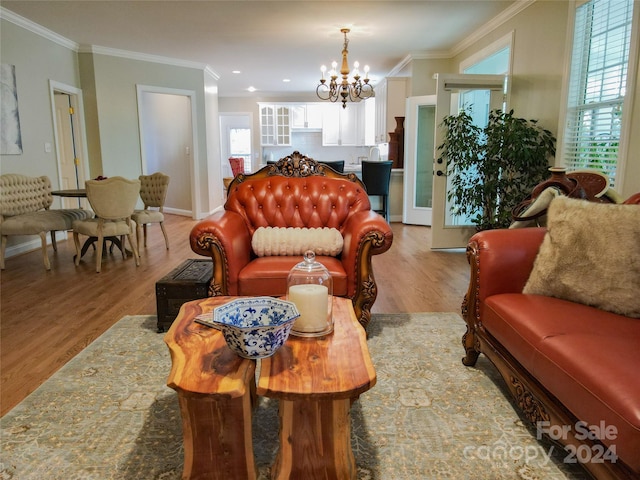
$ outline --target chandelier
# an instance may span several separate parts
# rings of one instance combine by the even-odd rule
[[[338,75],[337,70],[337,62],[332,62],[332,68],[329,72],[330,81],[327,85],[325,76],[326,70],[325,64],[321,68],[322,76],[316,90],[317,96],[322,100],[328,100],[332,102],[341,101],[345,109],[348,100],[353,102],[366,99],[374,95],[373,86],[369,84],[368,71],[369,73],[369,66],[365,64],[364,71],[364,78],[361,78],[359,70],[359,63],[356,61],[354,65],[353,77],[351,83],[348,77],[350,73],[348,61],[348,44],[347,33],[351,32],[347,27],[340,30],[344,35],[344,41],[342,53],[342,63],[340,71],[342,78],[340,83],[337,82]]]

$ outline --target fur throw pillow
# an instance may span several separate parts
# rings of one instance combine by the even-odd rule
[[[547,231],[534,264],[532,272],[522,293],[551,296],[587,305],[631,317],[640,318],[640,205],[602,204],[560,196],[552,200],[548,212]]]
[[[343,239],[339,231],[334,228],[296,228],[274,227],[259,227],[254,233],[252,239],[252,249],[257,256],[288,256],[301,255],[308,250],[312,250],[317,255],[336,256],[341,253],[343,246]]]

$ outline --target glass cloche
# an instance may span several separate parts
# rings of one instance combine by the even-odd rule
[[[333,331],[332,305],[333,285],[332,277],[326,267],[315,260],[315,253],[309,249],[303,256],[303,261],[294,266],[288,275],[287,284],[287,299],[295,304],[301,316],[295,322],[291,331],[292,335],[312,337],[325,335]]]

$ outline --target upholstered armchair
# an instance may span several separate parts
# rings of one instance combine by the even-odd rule
[[[355,174],[341,174],[297,152],[263,168],[254,174],[236,176],[230,185],[224,209],[202,220],[193,228],[190,236],[191,248],[198,254],[211,257],[213,262],[213,276],[209,290],[209,296],[228,295],[259,295],[280,296],[286,294],[288,272],[301,261],[303,250],[309,248],[315,251],[317,260],[328,269],[333,278],[334,295],[351,298],[358,321],[366,328],[378,292],[371,261],[373,255],[382,254],[391,247],[393,236],[389,223],[371,209],[365,187]],[[309,245],[309,229],[316,229],[311,236],[314,240]],[[339,247],[335,244],[336,236],[330,235],[337,230]],[[319,243],[328,237],[331,245]]]

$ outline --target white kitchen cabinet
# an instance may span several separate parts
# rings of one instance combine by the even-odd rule
[[[291,107],[286,105],[276,105],[259,103],[260,119],[260,130],[261,146],[291,146]]]
[[[375,136],[375,130],[376,112],[375,97],[372,97],[365,100],[363,109],[364,113],[364,141],[366,146],[371,146],[376,145]]]
[[[311,129],[320,130],[322,127],[322,119],[324,104],[318,103],[306,103],[304,104],[297,104],[291,105],[291,127],[294,129]]]
[[[407,94],[406,89],[406,77],[389,77],[384,79],[375,86],[375,141],[377,144],[389,142],[389,132],[394,131],[396,127],[395,117],[405,117],[405,106]]]
[[[324,106],[323,122],[322,127],[322,140],[323,146],[360,146],[365,145],[365,119],[364,102],[357,103],[348,103],[346,108],[342,108],[342,104],[328,104]]]

